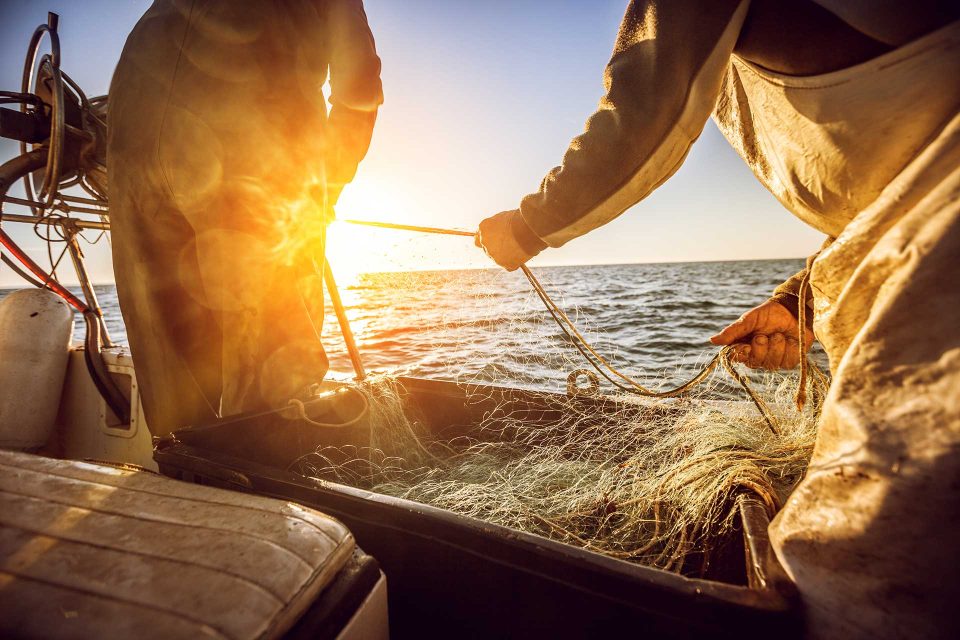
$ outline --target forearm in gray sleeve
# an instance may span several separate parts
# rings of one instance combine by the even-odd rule
[[[557,247],[612,220],[646,196],[677,170],[712,112],[730,56],[737,39],[749,2],[737,0],[633,0],[629,5],[604,77],[605,93],[596,112],[587,120],[585,131],[572,141],[561,165],[549,171],[537,191],[523,198],[519,211],[530,229],[548,244]]]

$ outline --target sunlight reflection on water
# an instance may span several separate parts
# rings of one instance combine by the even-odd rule
[[[431,378],[464,379],[562,389],[567,372],[584,364],[547,315],[521,273],[486,270],[381,273],[338,276],[342,297],[368,371],[386,371]],[[801,260],[548,267],[535,270],[548,290],[601,351],[628,370],[643,377],[682,377],[715,352],[707,340],[715,331],[767,297],[775,286],[804,266]],[[322,334],[333,372],[347,374],[352,371],[333,311],[328,305]],[[96,287],[113,339],[122,344],[126,341],[113,286]],[[75,337],[82,340],[83,326],[78,320]]]

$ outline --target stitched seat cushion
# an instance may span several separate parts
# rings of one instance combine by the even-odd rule
[[[352,536],[342,524],[320,512],[288,502],[180,482],[148,472],[73,461],[57,460],[19,452],[0,452],[0,636],[156,638],[202,637],[247,639],[277,636],[290,628],[349,559],[355,546]]]

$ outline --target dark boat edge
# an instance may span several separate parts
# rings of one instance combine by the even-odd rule
[[[608,624],[630,624],[663,637],[699,637],[706,632],[719,637],[799,636],[802,631],[799,597],[771,550],[766,532],[769,518],[760,502],[745,495],[738,503],[747,569],[747,585],[743,586],[684,576],[619,560],[526,532],[520,532],[427,505],[310,477],[179,441],[176,433],[157,440],[154,455],[162,473],[178,479],[284,499],[315,508],[343,521],[355,535],[361,547],[380,561],[391,584],[391,624],[399,636],[424,631],[406,611],[407,607],[422,613],[424,606],[399,590],[419,589],[453,612],[438,619],[442,627],[463,616],[464,611],[491,609],[492,615],[514,608],[540,612],[531,628],[512,621],[517,634],[541,631],[550,611],[564,615],[566,609],[556,602],[578,603],[587,608],[573,615],[575,622],[560,619],[550,633],[567,637]],[[506,394],[525,401],[568,402],[568,397],[555,393],[412,378],[399,378],[407,391],[464,400],[468,394],[491,396]],[[430,576],[430,568],[413,567],[403,552],[415,549],[425,556],[419,561],[436,564],[437,585],[412,585],[406,576]],[[499,585],[510,595],[478,594],[476,585]],[[504,632],[505,621],[477,628],[478,636]],[[615,401],[599,397],[576,399],[599,409]],[[475,570],[462,576],[462,591],[456,591],[454,575],[458,566]]]

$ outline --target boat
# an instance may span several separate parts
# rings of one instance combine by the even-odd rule
[[[0,450],[0,591],[0,635],[6,637],[195,636],[364,638],[393,637],[606,637],[625,633],[655,637],[799,637],[804,629],[797,591],[773,555],[767,535],[768,511],[749,491],[735,498],[739,526],[703,577],[689,577],[633,563],[425,505],[294,472],[294,461],[307,450],[349,442],[377,425],[363,424],[334,434],[313,424],[331,412],[350,411],[349,381],[326,381],[298,420],[277,412],[241,415],[153,437],[139,404],[135,365],[128,351],[111,343],[76,237],[86,229],[109,231],[109,203],[103,186],[106,97],[89,99],[60,68],[57,15],[51,14],[30,40],[18,110],[0,107],[0,135],[21,141],[21,154],[0,166],[1,202],[28,209],[28,213],[0,212],[3,223],[53,226],[63,235],[82,289],[82,299],[61,286],[0,228],[6,261],[39,287],[29,299],[4,301],[14,317],[54,318],[0,329],[17,332],[17,340],[41,342],[47,331],[63,331],[57,304],[78,311],[87,327],[85,342],[70,346],[43,401],[57,403],[57,414],[45,432]],[[502,411],[533,425],[549,425],[571,401],[597,420],[625,408],[616,400],[593,394],[565,394],[402,377],[396,382],[434,435],[484,437],[477,425]],[[38,402],[30,393],[5,389],[4,407]],[[338,317],[354,364],[360,366],[345,314],[338,305]],[[11,185],[24,179],[27,198],[7,196]],[[39,42],[49,36],[52,52],[37,60]],[[8,435],[17,425],[0,425]]]

